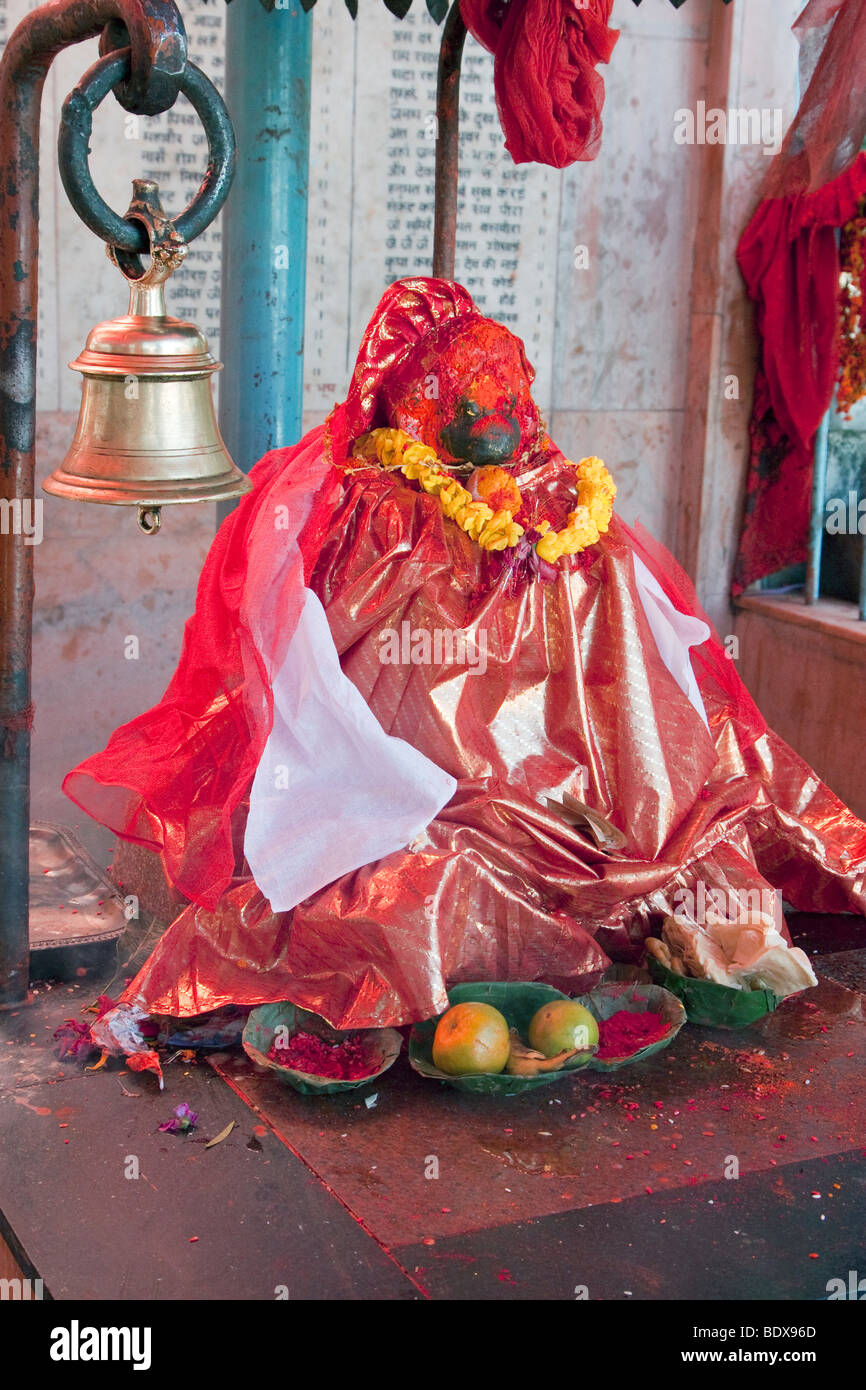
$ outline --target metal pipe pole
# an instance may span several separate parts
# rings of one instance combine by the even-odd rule
[[[222,293],[220,355],[226,367],[220,382],[220,429],[232,456],[245,473],[271,448],[296,443],[302,432],[302,406],[312,41],[312,16],[297,5],[268,12],[251,0],[235,0],[226,13],[226,101],[236,132],[239,154],[233,198],[222,223]],[[218,508],[222,517],[234,504],[224,503]]]
[[[35,503],[34,459],[38,285],[39,121],[44,81],[54,57],[66,47],[102,33],[103,51],[131,43],[131,78],[119,97],[123,105],[142,114],[154,114],[172,105],[187,57],[183,23],[172,0],[52,0],[31,12],[12,33],[0,62],[0,1008],[19,1004],[27,999],[29,968],[29,792],[33,583],[33,554],[21,522],[23,502]]]
[[[827,479],[829,456],[829,442],[830,422],[835,389],[826,411],[819,424],[813,443],[813,473],[806,576],[804,598],[807,605],[816,604],[820,595],[820,579],[826,518],[825,513]],[[841,228],[835,228],[835,236],[838,258],[841,236]]]
[[[813,451],[813,470],[811,510],[809,530],[809,542],[805,588],[805,602],[809,605],[817,603],[820,592],[820,578],[825,522],[826,483],[828,469],[830,410],[828,409],[821,421],[815,436]]]
[[[432,275],[453,280],[455,268],[459,166],[459,95],[461,62],[467,30],[459,10],[459,0],[455,0],[445,22],[440,48],[437,87],[437,137],[435,153],[435,194]]]

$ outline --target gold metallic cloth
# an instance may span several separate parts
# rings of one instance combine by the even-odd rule
[[[437,502],[398,477],[370,469],[347,474],[309,582],[324,606],[344,669],[387,731],[407,740],[459,780],[457,794],[422,836],[405,849],[339,879],[287,914],[273,914],[243,867],[214,912],[190,904],[175,921],[124,998],[157,1013],[188,1016],[226,1004],[290,999],[342,1028],[402,1024],[442,1011],[448,986],[472,979],[542,979],[575,993],[592,987],[611,958],[634,961],[655,918],[671,908],[677,888],[780,889],[796,909],[862,913],[866,904],[866,828],[783,742],[762,726],[744,692],[742,700],[696,665],[712,734],[661,661],[636,588],[633,535],[617,519],[583,564],[568,560],[555,583],[523,582],[510,589],[494,568],[502,559],[484,553],[442,514]],[[467,634],[477,662],[420,662],[382,660],[387,630],[401,634],[404,630]],[[572,472],[556,452],[517,478],[523,493],[567,494]]]

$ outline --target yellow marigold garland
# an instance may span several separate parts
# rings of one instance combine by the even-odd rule
[[[353,449],[355,458],[378,462],[385,469],[399,469],[407,479],[418,482],[424,491],[437,497],[444,513],[485,550],[502,550],[517,547],[525,528],[515,521],[513,511],[505,509],[495,511],[482,501],[475,500],[467,489],[445,469],[432,447],[420,444],[400,429],[378,428],[360,438]],[[568,515],[568,524],[562,531],[554,531],[546,520],[537,528],[541,534],[534,547],[540,559],[554,565],[562,556],[576,554],[597,542],[600,535],[608,530],[617,488],[602,460],[593,456],[582,459],[575,467],[578,504]]]

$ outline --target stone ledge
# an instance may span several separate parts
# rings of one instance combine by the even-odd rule
[[[765,593],[743,595],[733,601],[737,609],[759,614],[777,621],[803,626],[835,638],[866,646],[866,622],[857,617],[857,604],[823,598],[813,605],[806,605],[802,592],[773,595]]]

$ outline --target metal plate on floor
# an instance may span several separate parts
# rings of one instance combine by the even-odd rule
[[[30,950],[42,950],[79,944],[89,944],[116,939],[127,927],[123,901],[104,870],[100,868],[71,830],[48,822],[34,821],[30,828]]]

